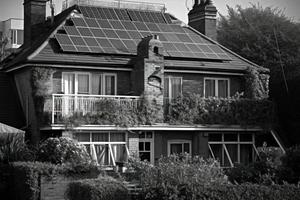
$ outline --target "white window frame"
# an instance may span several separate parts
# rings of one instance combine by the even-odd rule
[[[178,76],[167,76],[163,79],[166,80],[167,78],[168,84],[168,89],[169,93],[168,97],[164,96],[164,98],[168,99],[168,102],[171,102],[172,100],[172,88],[171,79],[174,78],[179,78],[180,80],[181,94],[182,96],[183,82],[183,78]],[[166,85],[165,83],[164,86]]]
[[[237,163],[239,163],[241,162],[241,158],[240,145],[246,144],[247,145],[252,145],[253,148],[252,157],[253,162],[255,159],[255,155],[259,156],[258,155],[258,152],[256,147],[255,144],[255,133],[250,133],[252,134],[251,141],[240,141],[240,135],[244,134],[242,133],[236,133],[237,135],[237,141],[225,141],[224,139],[224,135],[227,134],[232,134],[230,133],[209,133],[212,134],[221,134],[222,136],[222,137],[221,141],[208,141],[208,145],[209,151],[211,155],[215,160],[216,158],[212,149],[210,145],[222,145],[222,157],[219,164],[224,165],[225,161],[225,156],[227,156],[227,158],[230,164],[230,167],[234,167],[234,163],[233,163],[228,151],[226,145],[230,145],[235,144],[237,145]]]
[[[181,144],[182,146],[182,150],[184,150],[184,143],[188,143],[189,145],[189,154],[192,155],[192,141],[190,140],[179,140],[173,139],[175,140],[168,140],[167,145],[168,143],[168,156],[172,155],[171,154],[171,144]],[[184,153],[183,151],[182,153]]]
[[[128,134],[127,132],[123,133],[125,134],[125,141],[119,142],[111,142],[110,140],[110,136],[111,132],[110,131],[104,132],[94,131],[96,132],[86,132],[86,134],[89,134],[89,142],[82,142],[78,141],[79,144],[86,145],[90,145],[90,155],[92,155],[96,152],[95,147],[95,145],[108,145],[108,150],[109,158],[108,156],[109,163],[111,162],[113,166],[116,166],[116,159],[115,159],[112,145],[125,145],[125,146],[127,157],[129,157],[129,150],[127,144]],[[92,141],[92,134],[94,133],[103,133],[108,134],[108,141],[100,142],[96,142]],[[100,165],[97,160],[97,165]],[[98,159],[97,156],[96,158]]]
[[[203,86],[204,86],[203,90],[204,92],[204,96],[202,97],[206,97],[206,80],[214,80],[215,84],[215,96],[213,97],[219,97],[219,93],[218,82],[220,80],[224,80],[228,81],[228,92],[227,90],[228,96],[226,97],[230,97],[231,96],[230,93],[230,78],[223,78],[209,77],[205,77],[204,80]]]
[[[62,90],[65,94],[64,82],[63,78],[65,74],[73,74],[75,75],[74,92],[75,95],[80,95],[82,94],[78,94],[78,75],[88,75],[89,77],[89,88],[88,86],[89,91],[88,94],[92,94],[92,76],[94,73],[87,72],[79,72],[75,71],[77,72],[62,72],[62,80],[61,84]],[[113,73],[96,73],[94,74],[100,75],[101,77],[101,94],[99,95],[106,95],[105,92],[105,77],[108,76],[113,76],[115,79],[115,86],[114,91],[115,89],[115,94],[113,95],[117,95],[117,74]]]
[[[142,143],[149,142],[150,142],[150,161],[151,164],[154,164],[154,139],[155,135],[154,131],[141,131],[145,133],[145,138],[139,138],[139,142],[144,142]],[[147,132],[151,132],[152,134],[152,138],[146,138],[146,136]],[[139,151],[141,150],[137,151],[140,153],[141,152],[149,152],[149,151]]]

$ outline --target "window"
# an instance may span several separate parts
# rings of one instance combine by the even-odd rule
[[[122,132],[82,132],[74,134],[79,143],[85,145],[87,150],[91,156],[94,161],[99,165],[110,166],[115,166],[117,162],[126,162],[129,155],[128,150],[126,143],[126,133]]]
[[[164,96],[167,101],[171,101],[171,100],[176,98],[182,94],[182,77],[176,77],[168,76],[170,77],[165,77],[164,82]]]
[[[154,133],[152,132],[141,132],[139,135],[139,155],[141,160],[146,160],[152,163],[154,163]]]
[[[62,84],[63,92],[66,94],[84,94],[105,95],[116,95],[116,75],[114,74],[95,74],[80,72],[63,72],[62,76],[63,78]]]
[[[206,98],[209,97],[221,97],[225,98],[230,96],[229,79],[215,78],[204,78],[204,95]]]
[[[23,38],[24,36],[23,37],[23,33],[24,35],[23,30],[21,30],[11,29],[11,43],[13,44],[22,45],[23,43]]]
[[[191,151],[191,141],[189,140],[169,140],[168,143],[168,155],[175,154],[187,153],[189,154],[193,153]]]
[[[117,91],[116,84],[116,75],[114,74],[93,74],[92,77],[92,94],[101,95],[116,95],[116,89]]]
[[[254,134],[246,133],[209,133],[209,139],[208,144],[210,153],[213,158],[218,159],[223,167],[233,167],[234,163],[238,163],[249,164],[255,160],[255,156],[257,152],[255,145],[255,139]]]

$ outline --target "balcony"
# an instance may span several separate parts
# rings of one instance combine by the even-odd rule
[[[101,120],[101,116],[105,118],[102,122],[104,125],[106,120],[108,124],[110,119],[109,113],[110,114],[113,112],[117,113],[116,109],[121,107],[124,109],[133,110],[137,109],[140,103],[140,96],[126,96],[104,95],[81,95],[59,94],[52,94],[52,111],[51,124],[59,124],[66,123],[67,120],[77,120],[81,119],[83,124],[93,124],[97,123],[97,120]],[[89,119],[91,121],[84,121]]]

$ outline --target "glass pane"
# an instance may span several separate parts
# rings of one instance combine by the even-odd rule
[[[222,165],[223,165],[222,156],[222,145],[220,144],[210,144],[212,150],[215,157],[221,164]]]
[[[108,142],[108,133],[92,133],[92,141],[95,142]]]
[[[112,145],[111,144],[113,153],[115,160],[115,162],[123,162],[127,160],[126,150],[125,145]]]
[[[211,97],[215,96],[215,80],[212,80],[208,79],[206,80],[205,81],[205,95],[206,99],[207,97]]]
[[[190,150],[190,144],[188,143],[184,143],[184,153],[191,153]]]
[[[78,141],[79,142],[90,142],[90,133],[76,133],[76,138]]]
[[[253,163],[253,146],[250,144],[241,144],[240,147],[240,161],[241,163],[246,165],[251,163],[252,161]]]
[[[182,91],[181,90],[181,78],[177,77],[171,77],[171,98],[174,99],[181,95]]]
[[[105,95],[115,95],[115,76],[106,75],[105,78]]]
[[[230,156],[231,160],[233,164],[238,162],[238,145],[236,144],[226,144],[227,149]]]
[[[21,45],[22,43],[23,45],[23,30],[17,30],[17,44]]]
[[[209,134],[209,139],[207,140],[212,141],[220,141],[221,143],[222,139],[222,134]]]
[[[144,151],[144,142],[139,142],[139,151]]]
[[[92,79],[92,94],[99,95],[103,94],[101,92],[101,74],[93,74]]]
[[[238,138],[238,134],[236,133],[234,134],[224,134],[224,141],[232,141],[237,142],[238,140],[237,136]]]
[[[170,144],[170,154],[181,154],[183,152],[182,149],[182,144]]]
[[[228,93],[228,80],[218,80],[218,96],[221,97],[225,98],[229,96]]]
[[[145,132],[141,132],[139,135],[139,138],[145,138]]]
[[[169,98],[169,78],[167,77],[165,78],[164,79],[164,96],[165,98]]]
[[[110,141],[113,142],[125,142],[125,133],[122,133],[116,132],[114,133],[110,133]]]
[[[88,94],[89,92],[89,75],[81,74],[79,74],[78,77],[78,94]]]
[[[75,94],[75,74],[63,74],[63,85],[64,85],[63,89],[65,94]]]
[[[151,155],[150,152],[140,152],[139,154],[140,158],[142,161],[146,160],[150,162]]]
[[[243,141],[252,142],[252,134],[240,134],[240,141]]]
[[[145,142],[145,151],[150,151],[150,142]]]

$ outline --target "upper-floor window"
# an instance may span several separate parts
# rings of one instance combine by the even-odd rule
[[[63,92],[66,94],[84,94],[105,95],[115,95],[116,93],[116,74],[108,74],[104,73],[100,74],[96,74],[80,72],[63,72],[62,77],[63,77],[62,84]]]
[[[22,45],[23,43],[23,37],[24,31],[22,30],[11,29],[11,43],[13,44]]]
[[[176,98],[182,94],[182,77],[177,77],[167,76],[169,77],[165,77],[164,82],[164,95],[165,99],[171,100]]]
[[[207,97],[221,97],[226,98],[230,96],[230,86],[229,79],[223,78],[204,78],[204,96]]]

